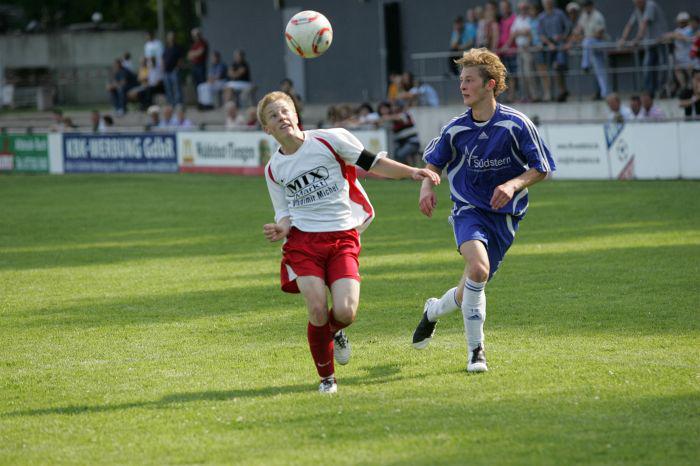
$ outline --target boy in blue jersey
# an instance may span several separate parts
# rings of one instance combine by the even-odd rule
[[[423,155],[428,168],[438,173],[446,170],[450,186],[451,198],[454,204],[449,220],[453,226],[456,245],[465,262],[465,269],[458,286],[449,290],[440,298],[429,298],[425,304],[422,318],[413,335],[413,346],[418,349],[424,349],[431,341],[438,318],[461,308],[468,348],[467,372],[482,372],[487,370],[484,348],[483,328],[486,312],[485,286],[500,265],[506,252],[512,243],[520,221],[528,208],[527,187],[544,179],[555,167],[549,150],[540,137],[534,124],[522,113],[496,102],[496,96],[505,90],[506,70],[498,56],[484,48],[468,50],[456,63],[461,66],[460,89],[467,111],[450,121],[441,131],[440,135],[429,143]],[[431,217],[438,199],[430,184],[423,182],[420,193],[420,209],[426,216]]]

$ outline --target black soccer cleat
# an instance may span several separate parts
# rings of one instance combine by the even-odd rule
[[[438,300],[435,298],[431,298],[426,301],[422,318],[414,332],[412,344],[415,349],[422,349],[426,348],[432,339],[437,322],[432,322],[427,319],[427,309],[432,302]]]
[[[484,372],[488,370],[486,362],[485,353],[483,345],[480,345],[470,352],[468,357],[467,370],[469,372]]]

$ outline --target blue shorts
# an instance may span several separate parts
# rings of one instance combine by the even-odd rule
[[[450,221],[453,227],[457,250],[465,241],[479,240],[486,246],[490,264],[489,271],[489,281],[498,269],[507,251],[513,242],[517,231],[520,218],[507,214],[499,214],[486,211],[470,206],[455,206]]]

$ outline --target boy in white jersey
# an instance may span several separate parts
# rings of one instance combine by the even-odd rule
[[[470,49],[454,62],[461,66],[460,87],[464,103],[470,108],[463,114],[450,121],[424,151],[427,168],[437,173],[446,170],[450,184],[451,198],[454,204],[450,221],[453,225],[456,245],[465,262],[464,273],[457,287],[449,290],[440,298],[429,298],[425,304],[422,318],[413,335],[413,346],[418,349],[424,349],[432,339],[437,321],[442,316],[461,308],[464,322],[468,349],[467,372],[482,372],[487,370],[484,348],[483,328],[486,310],[485,285],[499,267],[504,256],[514,239],[518,224],[525,214],[528,206],[527,187],[539,182],[555,169],[549,150],[540,137],[535,126],[525,115],[511,108],[497,103],[495,97],[505,90],[506,69],[498,57],[486,49]],[[438,200],[430,184],[423,183],[420,193],[420,209],[427,217],[431,216]]]
[[[354,321],[359,301],[360,289],[358,263],[360,248],[359,234],[373,219],[374,211],[365,192],[356,177],[355,165],[388,178],[410,178],[434,185],[439,184],[440,175],[430,170],[413,168],[387,158],[386,153],[372,154],[354,136],[344,129],[313,130],[305,131],[300,130],[294,104],[289,96],[281,92],[273,92],[262,98],[257,107],[257,115],[265,132],[273,136],[281,146],[265,167],[266,181],[275,212],[275,222],[263,225],[263,233],[270,242],[284,239],[281,278],[283,291],[303,294],[308,310],[307,336],[311,353],[321,380],[319,392],[334,393],[338,390],[334,374],[334,357],[339,364],[347,364],[350,356],[350,346],[343,329]],[[333,307],[329,309],[326,288],[330,289]]]

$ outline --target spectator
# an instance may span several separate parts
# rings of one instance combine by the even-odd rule
[[[565,6],[566,13],[572,26],[577,24],[580,17],[581,12],[581,8],[579,4],[575,1],[571,1]]]
[[[514,42],[511,38],[511,32],[512,26],[517,16],[512,11],[511,5],[509,0],[500,0],[499,5],[499,9],[501,17],[499,24],[498,55],[508,71],[507,78],[507,94],[506,99],[513,102],[517,85],[516,73],[518,72],[518,62]]]
[[[102,121],[104,129],[104,132],[111,132],[114,128],[114,121],[111,115],[103,115],[102,117]]]
[[[486,25],[484,7],[480,5],[474,6],[474,13],[476,24],[476,39],[474,47],[481,47],[485,46],[486,40]]]
[[[159,129],[172,129],[172,127],[176,125],[174,114],[174,107],[170,105],[164,105],[162,109],[162,117],[158,125]]]
[[[548,67],[544,59],[542,42],[539,33],[539,16],[542,10],[539,3],[529,3],[528,8],[528,13],[530,20],[530,24],[532,32],[532,44],[531,49],[536,72],[537,83],[539,83],[548,77]],[[538,84],[537,88],[543,88],[543,92],[540,94],[542,98],[538,98],[536,101],[544,100],[545,94],[549,95],[549,100],[551,100],[551,93],[549,89],[545,90],[543,84]]]
[[[240,114],[236,105],[234,101],[230,101],[225,104],[226,119],[225,117],[225,128],[228,130],[234,130],[247,129],[246,121],[244,116]]]
[[[641,102],[639,95],[632,95],[630,98],[630,112],[631,110],[630,120],[644,120],[642,111]]]
[[[448,65],[451,72],[456,75],[460,73],[456,65],[453,60],[464,50],[465,26],[464,19],[462,16],[458,16],[453,20],[450,38],[449,50],[455,54],[452,56],[448,57]]]
[[[170,120],[172,121],[171,127],[177,130],[191,130],[195,128],[191,120],[186,117],[186,109],[184,105],[181,105],[176,108],[174,120]]]
[[[419,80],[414,82],[414,84],[404,95],[406,101],[411,105],[435,107],[440,106],[439,97],[435,89],[430,85]]]
[[[683,90],[679,97],[679,106],[684,109],[684,114],[687,119],[696,119],[700,118],[700,68],[693,71],[691,80],[692,88]]]
[[[245,102],[253,106],[254,102],[253,90],[254,88],[252,81],[250,68],[245,58],[245,51],[238,49],[233,52],[233,60],[228,71],[228,77],[229,81],[226,84],[225,97],[225,101],[234,100],[239,107]]]
[[[162,123],[160,116],[160,107],[156,105],[151,105],[147,110],[148,121],[145,127],[145,131],[152,131],[157,130],[163,128]]]
[[[664,120],[666,117],[665,112],[659,107],[654,103],[654,99],[649,91],[644,91],[641,93],[642,119],[645,120],[657,121]]]
[[[674,98],[679,91],[687,88],[690,82],[689,78],[692,72],[693,66],[693,62],[691,58],[691,50],[694,39],[695,32],[690,24],[690,15],[686,12],[681,12],[676,16],[677,27],[675,30],[664,35],[664,39],[673,42],[674,73],[676,80],[676,88],[670,93]]]
[[[156,38],[153,31],[148,31],[146,35],[146,41],[144,45],[144,56],[146,59],[155,58],[158,67],[162,67],[162,58],[164,50],[162,42]]]
[[[498,9],[495,1],[492,0],[487,2],[484,8],[484,36],[483,38],[484,42],[483,46],[495,52],[498,48],[500,28],[498,20]]]
[[[138,85],[129,90],[127,94],[128,100],[133,101],[139,101],[141,110],[145,112],[150,105],[150,103],[147,98],[149,68],[148,59],[144,56],[140,61],[137,76]]]
[[[123,67],[120,59],[116,59],[113,64],[113,72],[112,77],[106,88],[110,94],[113,106],[117,116],[125,115],[127,108],[127,97],[128,91],[137,85],[136,76],[125,68]]]
[[[539,16],[539,27],[538,32],[544,48],[543,55],[543,60],[549,72],[549,67],[554,71],[559,92],[556,100],[559,102],[565,102],[569,95],[565,79],[565,72],[568,66],[567,52],[564,47],[568,36],[571,31],[571,24],[567,16],[559,9],[554,7],[554,0],[543,0],[544,11]],[[551,84],[548,72],[542,76],[545,100],[551,100]]]
[[[199,85],[207,80],[207,65],[209,53],[209,47],[208,43],[204,38],[200,28],[195,28],[191,30],[191,35],[193,43],[188,52],[187,57],[192,66],[192,77],[194,86],[196,91]]]
[[[197,86],[198,106],[200,110],[213,109],[219,95],[226,83],[227,68],[226,64],[221,61],[221,55],[219,51],[214,51],[212,55],[211,62],[208,73],[206,82],[201,83]]]
[[[175,41],[175,32],[169,31],[166,36],[166,47],[163,53],[162,59],[164,75],[164,84],[167,100],[170,105],[176,105],[182,103],[183,99],[181,86],[180,82],[179,73],[183,57],[183,50]]]
[[[659,40],[667,30],[665,14],[654,0],[633,0],[635,7],[624,29],[621,37],[618,43],[619,46],[624,46],[633,28],[637,26],[637,32],[635,36],[632,40],[631,45],[636,46],[644,39],[644,58],[642,63],[644,70],[644,88],[654,95],[658,86],[657,70],[656,69],[660,62],[659,58],[660,52],[659,45],[655,42]]]
[[[52,122],[49,128],[49,132],[63,132],[65,128],[64,121],[63,111],[55,107],[52,111]]]
[[[130,72],[134,74],[136,74],[133,63],[131,59],[131,55],[128,51],[123,54],[123,55],[121,59],[122,66]]]
[[[302,99],[301,97],[294,88],[294,85],[292,80],[288,78],[283,78],[280,82],[279,86],[279,90],[285,93],[291,98],[298,116],[299,120],[298,126],[303,130],[302,116],[303,106]]]
[[[358,126],[362,126],[377,125],[380,121],[380,117],[378,113],[372,108],[371,104],[367,103],[363,103],[358,107],[357,112],[356,121]]]
[[[690,25],[693,31],[694,35],[694,39],[691,45],[690,55],[693,69],[694,70],[700,69],[700,19],[697,15],[692,15],[690,21]],[[692,85],[689,85],[688,88],[692,88]]]
[[[401,83],[402,77],[400,73],[391,73],[389,76],[389,83],[387,89],[387,101],[392,102],[397,99],[401,90]]]
[[[633,115],[629,107],[622,105],[619,96],[615,93],[611,93],[606,97],[606,101],[609,108],[608,118],[608,122],[623,123],[632,119],[633,119]]]
[[[526,0],[521,0],[518,4],[518,13],[511,27],[510,34],[510,43],[517,47],[517,67],[522,78],[521,85],[521,95],[525,101],[533,101],[537,100],[537,94],[535,85],[533,55],[530,49],[532,45],[533,30],[530,17],[528,13],[530,6]]]
[[[402,108],[402,104],[397,103],[393,105],[388,102],[383,102],[379,104],[378,111],[381,121],[391,125],[395,145],[394,156],[396,160],[409,165],[413,165],[418,162],[419,154],[419,141],[417,132],[410,114]]]
[[[463,50],[468,50],[476,45],[478,22],[475,9],[469,9],[466,11],[465,26],[463,41]]]
[[[605,98],[609,92],[608,84],[605,53],[599,46],[609,39],[609,37],[606,32],[606,26],[605,19],[601,12],[594,8],[594,0],[584,0],[583,6],[583,11],[575,27],[572,35],[578,39],[582,39],[582,46],[583,50],[581,67],[586,73],[592,66],[598,87],[598,91],[594,97],[595,100],[601,97]]]
[[[91,132],[96,133],[101,133],[105,132],[105,126],[100,114],[98,110],[93,109],[90,116],[91,126]]]

